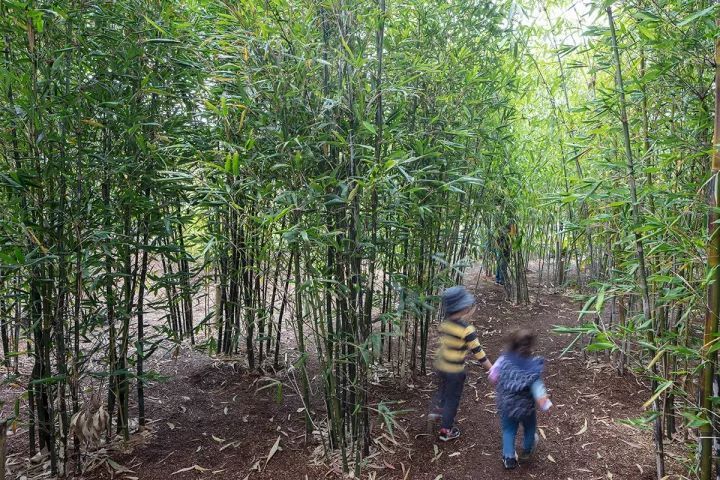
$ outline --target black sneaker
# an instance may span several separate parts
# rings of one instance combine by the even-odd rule
[[[503,458],[503,462],[504,466],[505,469],[509,470],[517,468],[518,464],[518,462],[516,458]]]
[[[445,442],[456,439],[460,436],[460,430],[456,427],[452,427],[452,429],[446,429],[444,428],[440,430],[439,436],[439,440]]]

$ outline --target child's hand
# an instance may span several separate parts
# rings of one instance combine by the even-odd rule
[[[492,370],[493,366],[493,364],[490,360],[486,358],[482,364],[481,364],[484,369],[489,372]]]
[[[491,368],[488,374],[488,377],[491,383],[495,385],[498,383],[499,377],[499,372],[497,368]]]
[[[537,400],[537,404],[540,409],[545,412],[547,412],[552,406],[553,405],[551,401],[547,396],[543,396]]]

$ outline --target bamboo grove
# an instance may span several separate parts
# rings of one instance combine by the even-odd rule
[[[690,451],[672,452],[673,460],[680,458],[689,473],[703,479],[714,478],[718,470],[716,395],[717,391],[717,297],[716,170],[717,70],[718,6],[716,2],[613,2],[562,6],[563,16],[552,15],[547,7],[539,9],[538,21],[526,21],[528,63],[524,72],[528,95],[517,106],[523,113],[523,131],[540,143],[540,121],[561,141],[549,144],[552,161],[529,150],[530,168],[544,171],[549,184],[532,187],[532,195],[546,200],[540,208],[529,202],[531,215],[540,221],[542,231],[528,248],[551,284],[570,286],[585,294],[578,328],[558,328],[558,332],[575,334],[592,356],[608,359],[621,376],[629,369],[647,379],[651,391],[646,405],[648,414],[636,424],[647,427],[654,437],[657,479],[666,475],[666,447],[674,449],[677,441],[685,442]]]
[[[2,321],[3,359],[10,383],[22,378],[28,364],[27,392],[3,410],[28,429],[31,453],[48,452],[54,473],[65,472],[74,450],[67,419],[99,393],[117,433],[127,439],[136,423],[145,424],[144,389],[155,373],[144,365],[154,353],[188,344],[214,355],[241,359],[250,370],[288,368],[306,404],[308,430],[323,424],[328,451],[341,451],[344,468],[360,468],[359,459],[369,451],[369,410],[369,370],[382,364],[401,377],[427,370],[428,334],[439,289],[459,279],[478,249],[477,232],[503,220],[504,209],[482,217],[477,211],[514,206],[502,192],[507,179],[515,175],[511,147],[506,143],[513,111],[508,97],[514,81],[502,57],[513,45],[503,24],[504,6],[483,3],[457,6],[418,2],[401,7],[369,2],[226,4],[219,2],[130,2],[3,2],[2,145]],[[287,352],[280,346],[284,331],[295,335],[298,347]],[[318,372],[323,401],[311,397],[311,381]],[[497,37],[505,40],[504,48],[489,47]],[[194,306],[205,302],[204,315]]]
[[[571,289],[585,298],[579,328],[562,329],[599,360],[606,357],[619,374],[634,374],[648,381],[648,416],[637,421],[654,431],[658,478],[664,477],[665,447],[671,438],[686,440],[687,468],[706,479],[712,476],[717,422],[717,253],[714,142],[717,19],[720,8],[712,1],[551,2],[391,0],[271,0],[256,2],[133,0],[122,1],[0,1],[1,66],[0,82],[0,327],[5,383],[23,382],[23,393],[0,411],[14,424],[28,429],[30,453],[47,452],[54,474],[80,467],[68,420],[93,398],[107,406],[115,435],[125,439],[146,422],[144,391],[157,376],[151,360],[190,347],[271,375],[271,388],[290,382],[304,400],[307,432],[319,431],[327,455],[340,455],[344,469],[358,472],[370,448],[371,418],[393,424],[392,408],[371,398],[369,378],[380,370],[400,379],[429,372],[429,332],[437,317],[437,296],[444,287],[461,281],[476,262],[490,270],[495,261],[497,231],[514,224],[508,301],[530,303],[529,283]]]

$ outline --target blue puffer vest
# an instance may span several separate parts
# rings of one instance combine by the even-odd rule
[[[534,400],[530,388],[533,383],[541,378],[545,361],[540,357],[523,357],[513,353],[506,353],[499,369],[499,378],[497,386],[497,405],[501,416],[516,419],[525,418],[535,410]]]

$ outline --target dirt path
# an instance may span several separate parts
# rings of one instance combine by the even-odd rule
[[[438,480],[526,478],[555,480],[606,479],[654,479],[650,436],[618,422],[638,415],[648,391],[629,377],[619,378],[605,366],[589,367],[576,352],[563,359],[557,358],[570,339],[548,333],[554,324],[575,324],[577,306],[562,295],[543,295],[532,307],[515,307],[504,301],[502,288],[483,280],[476,291],[479,307],[473,321],[492,360],[498,357],[504,334],[517,327],[534,328],[539,334],[537,353],[547,357],[546,383],[556,408],[538,418],[543,438],[533,462],[507,473],[500,463],[500,430],[495,412],[494,395],[480,366],[471,366],[458,420],[463,436],[453,443],[443,444],[425,433],[425,411],[434,388],[432,375],[414,378],[413,383],[398,387],[396,379],[384,378],[373,384],[373,399],[398,402],[392,408],[415,411],[401,417],[393,440],[374,418],[374,456],[369,461],[362,478]],[[133,472],[117,473],[106,463],[83,478],[196,479],[304,479],[339,478],[338,465],[311,465],[318,442],[304,443],[304,424],[300,400],[285,387],[281,403],[273,400],[274,389],[255,392],[263,383],[260,377],[237,372],[229,365],[212,361],[202,354],[185,351],[176,359],[166,359],[157,367],[172,379],[150,387],[147,402],[148,417],[152,419],[152,431],[127,452],[112,452],[113,461]],[[279,448],[266,466],[266,459],[279,437]]]
[[[441,473],[444,479],[486,479],[525,478],[554,480],[605,479],[654,479],[654,461],[650,435],[618,422],[640,415],[641,405],[648,396],[647,389],[630,378],[619,378],[605,365],[592,366],[583,361],[581,353],[569,353],[563,359],[558,358],[571,339],[549,333],[554,325],[569,325],[577,322],[577,306],[565,297],[558,295],[544,295],[532,307],[516,307],[504,302],[502,288],[483,280],[477,292],[478,308],[474,321],[486,351],[494,361],[500,352],[505,334],[516,328],[532,328],[539,334],[537,353],[547,359],[546,384],[555,406],[549,414],[540,414],[538,420],[542,436],[537,453],[532,461],[515,471],[505,471],[501,463],[501,436],[498,417],[495,413],[494,392],[480,366],[470,366],[465,393],[458,416],[463,435],[456,443],[444,444],[428,436],[418,436],[412,445],[411,478],[435,480]],[[405,395],[415,408],[422,410],[428,400],[434,386],[422,381],[418,386]],[[422,418],[408,420],[408,431],[417,436],[425,425]]]

